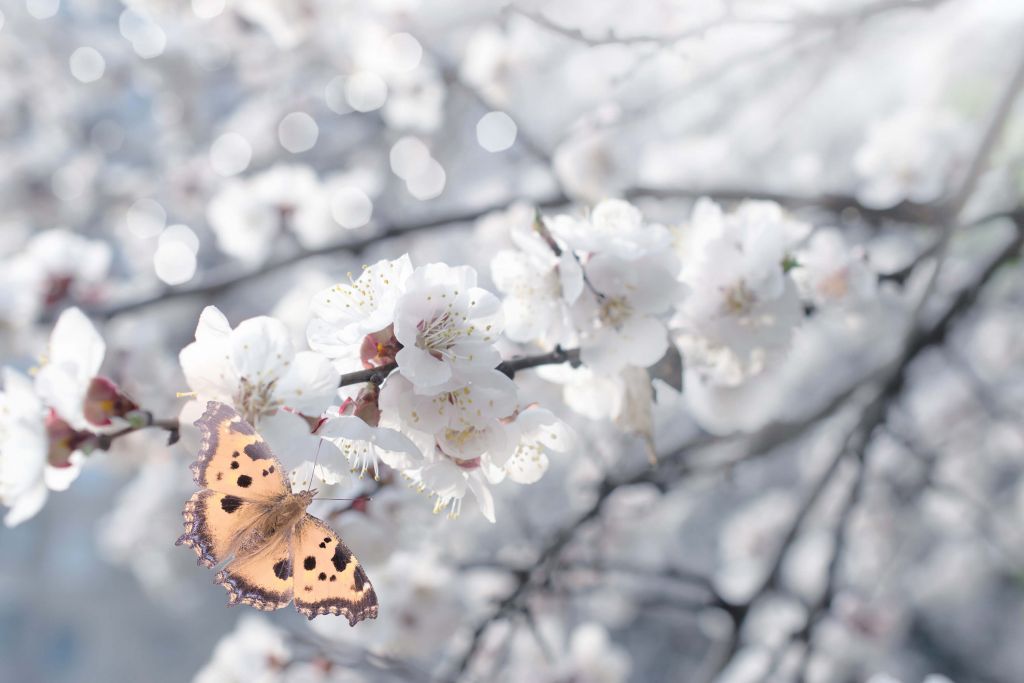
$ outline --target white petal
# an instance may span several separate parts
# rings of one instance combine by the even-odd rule
[[[47,466],[44,471],[44,480],[47,488],[54,491],[64,491],[77,479],[81,471],[81,467],[84,457],[80,451],[77,451],[71,455],[69,460],[70,464],[66,467],[57,467]]]
[[[58,415],[76,429],[86,429],[88,425],[83,413],[85,397],[88,389],[88,384],[81,381],[73,367],[49,363],[42,368],[35,377],[36,390],[45,403],[54,409]]]
[[[231,334],[231,326],[224,314],[216,306],[206,306],[202,312],[199,319],[195,333],[195,339],[198,341],[205,341],[225,339]]]
[[[399,371],[412,382],[418,391],[439,390],[451,377],[452,371],[450,365],[434,357],[425,351],[414,346],[405,346],[395,355],[399,366]]]
[[[190,389],[206,400],[216,400],[230,404],[233,400],[239,384],[239,378],[230,358],[230,346],[227,339],[213,340],[207,338],[204,342],[197,341],[186,346],[179,354],[179,362]]]
[[[527,453],[523,451],[517,451],[516,455],[506,463],[505,468],[511,481],[521,484],[532,484],[540,480],[549,467],[549,459],[545,453],[531,450]]]
[[[104,358],[106,347],[103,339],[89,320],[78,308],[69,308],[60,315],[51,335],[49,343],[49,356],[48,361],[58,365],[67,365],[75,368],[76,376],[85,382],[96,376]]]
[[[294,350],[289,332],[284,323],[266,316],[261,316],[243,321],[231,334],[231,355],[232,361],[240,376],[254,383],[278,379],[286,373],[287,363],[291,362],[294,356]]]
[[[36,515],[45,503],[48,496],[47,488],[43,482],[39,481],[36,485],[17,497],[12,503],[4,519],[5,526],[13,527],[27,520]]]
[[[488,487],[481,477],[471,475],[467,477],[467,483],[470,490],[475,496],[480,511],[487,520],[493,524],[496,520],[495,515],[494,499]]]
[[[308,415],[320,415],[328,407],[335,396],[339,379],[337,372],[332,364],[326,357],[311,351],[297,353],[285,373],[275,386],[274,394],[288,406]]]

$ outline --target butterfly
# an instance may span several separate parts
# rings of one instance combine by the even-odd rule
[[[214,581],[228,589],[230,604],[247,604],[265,611],[279,610],[294,599],[296,609],[310,620],[321,614],[344,615],[353,626],[362,619],[378,617],[378,600],[361,564],[330,526],[305,511],[317,492],[313,490],[293,492],[281,465],[266,442],[256,432],[232,407],[212,400],[196,423],[202,438],[197,460],[190,467],[199,490],[186,502],[183,512],[185,533],[175,543],[193,548],[200,564],[210,568],[222,566]]]

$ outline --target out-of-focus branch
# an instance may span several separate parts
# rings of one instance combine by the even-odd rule
[[[703,188],[677,188],[637,187],[626,192],[627,198],[683,199],[695,199],[706,197],[721,203],[739,202],[747,199],[772,201],[790,209],[815,208],[838,215],[853,212],[862,219],[875,223],[886,221],[926,224],[935,223],[940,215],[939,206],[905,201],[888,208],[869,207],[852,195],[829,193],[817,195],[803,195],[746,188],[711,187]]]
[[[865,5],[852,11],[840,13],[805,13],[790,17],[772,17],[738,16],[730,5],[717,17],[680,31],[651,34],[640,34],[620,35],[610,28],[604,36],[585,34],[580,28],[565,26],[549,18],[541,12],[510,5],[505,11],[525,17],[541,28],[587,46],[594,47],[609,45],[642,45],[671,46],[686,40],[705,37],[708,32],[717,28],[730,26],[761,25],[789,26],[796,28],[844,28],[861,23],[877,15],[904,9],[926,9],[939,5],[947,0],[886,0]]]
[[[860,461],[857,478],[837,523],[837,536],[827,575],[827,584],[823,597],[812,608],[806,628],[811,629],[821,613],[827,612],[837,585],[840,554],[848,541],[840,539],[861,496],[867,467],[864,452],[875,429],[885,423],[888,407],[901,396],[908,368],[924,350],[943,343],[958,319],[974,305],[981,293],[1003,265],[1019,255],[1024,239],[1024,224],[1019,223],[1016,235],[979,274],[972,285],[962,290],[940,318],[927,329],[914,328],[902,353],[874,398],[865,405],[855,426],[821,477],[812,488],[784,535],[768,575],[747,601],[728,611],[734,622],[730,641],[714,670],[715,674],[724,669],[738,650],[738,636],[753,604],[778,587],[781,567],[808,514],[836,472],[842,460],[851,453]],[[810,630],[794,633],[795,638],[810,639]]]
[[[490,213],[508,208],[510,202],[502,202],[418,222],[393,224],[374,233],[354,240],[348,240],[316,249],[302,250],[270,261],[255,269],[231,266],[192,285],[180,287],[169,287],[148,295],[95,308],[83,307],[83,311],[91,317],[107,319],[175,299],[197,296],[202,297],[212,297],[238,286],[311,258],[341,253],[359,254],[372,246],[384,241],[417,233],[464,223],[471,223]],[[570,199],[560,194],[533,201],[535,205],[542,208],[551,208],[567,204]]]

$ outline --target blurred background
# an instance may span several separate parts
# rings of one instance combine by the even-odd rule
[[[0,681],[206,681],[795,681],[897,683],[1015,683],[1024,680],[1024,341],[1024,279],[1019,261],[1024,183],[1024,107],[1013,107],[1024,76],[1024,4],[1014,0],[739,0],[492,2],[488,0],[3,0],[0,4],[0,362],[26,372],[39,363],[58,313],[73,304],[88,314],[107,342],[103,371],[155,416],[176,417],[187,387],[177,360],[204,306],[215,303],[233,324],[257,314],[279,317],[303,345],[311,294],[384,257],[474,265],[489,288],[490,260],[522,215],[572,213],[608,197],[627,197],[652,221],[684,228],[701,196],[731,208],[744,199],[776,201],[793,220],[840,234],[846,250],[867,264],[871,295],[837,308],[810,306],[785,360],[763,376],[722,391],[700,390],[678,365],[658,364],[648,434],[660,457],[656,467],[595,386],[542,371],[516,377],[524,390],[575,427],[581,442],[534,486],[496,488],[497,524],[472,513],[453,521],[432,516],[428,500],[399,484],[379,491],[364,513],[316,502],[365,564],[382,602],[381,619],[352,628],[326,616],[309,624],[291,609],[267,615],[245,607],[224,608],[225,594],[185,549],[175,548],[195,441],[168,446],[164,432],[140,431],[91,456],[69,490],[52,493],[38,516],[0,532]],[[363,484],[345,481],[335,495],[359,495]]]

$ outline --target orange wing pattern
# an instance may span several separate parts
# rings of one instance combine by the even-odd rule
[[[289,554],[285,534],[280,534],[269,542],[267,546],[254,555],[235,560],[216,575],[216,583],[225,587],[229,594],[228,604],[247,604],[265,611],[270,611],[287,606],[292,600],[292,559]]]
[[[321,614],[344,615],[353,627],[359,620],[377,617],[378,605],[375,592],[358,560],[328,525],[303,511],[309,499],[292,495],[281,466],[266,443],[231,406],[211,401],[197,424],[203,437],[198,458],[190,467],[199,489],[186,504],[183,512],[185,532],[176,542],[193,548],[202,564],[209,567],[227,563],[216,575],[216,582],[229,592],[229,604],[247,604],[265,611],[285,607],[294,597],[297,610],[311,620]]]
[[[364,618],[377,618],[378,604],[375,592],[358,560],[342,542],[336,532],[318,518],[307,514],[297,526],[292,541],[294,596],[296,609],[310,620],[321,614],[344,615],[352,626]]]
[[[191,466],[195,481],[201,487],[251,500],[268,499],[291,492],[279,462],[267,444],[245,420],[232,407],[210,400],[204,413],[196,423],[202,438],[198,458]]]
[[[258,505],[231,494],[225,494],[205,489],[196,492],[186,504],[183,512],[185,532],[177,541],[175,545],[185,545],[197,552],[198,563],[210,568],[228,559],[234,551],[233,544],[240,534],[255,523],[261,511]]]

